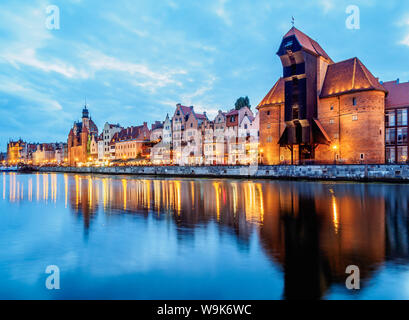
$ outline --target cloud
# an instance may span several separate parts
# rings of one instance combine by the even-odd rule
[[[31,48],[27,48],[22,50],[17,53],[13,52],[7,52],[3,53],[0,57],[5,61],[11,64],[18,69],[22,65],[32,67],[44,72],[55,72],[64,76],[68,78],[88,78],[88,74],[82,70],[78,70],[74,67],[69,65],[62,61],[54,58],[54,61],[43,61],[37,58],[35,49]]]
[[[112,13],[104,13],[103,16],[107,21],[114,23],[125,29],[131,33],[136,35],[140,37],[146,37],[150,34],[145,30],[141,30],[132,26],[132,23],[123,19],[119,16],[116,15]]]
[[[226,3],[229,1],[227,0],[217,0],[217,2],[214,9],[214,13],[220,18],[223,20],[226,25],[231,26],[232,24],[232,22],[229,14],[226,9]]]
[[[320,0],[319,3],[319,4],[322,8],[324,13],[326,14],[331,11],[335,8],[335,5],[333,0]]]
[[[33,102],[37,105],[36,110],[47,111],[47,112],[58,111],[62,111],[63,109],[60,103],[52,98],[48,95],[32,87],[29,83],[21,81],[17,82],[7,77],[2,76],[0,79],[0,92],[1,92],[13,95],[23,99],[24,100]]]
[[[181,82],[174,79],[174,76],[187,74],[187,71],[182,69],[176,69],[157,71],[153,71],[148,65],[140,63],[135,63],[116,58],[116,57],[109,56],[99,51],[90,49],[88,50],[83,50],[82,57],[90,69],[90,72],[108,71],[121,72],[126,73],[132,76],[140,76],[142,79],[132,79],[131,83],[136,86],[143,87],[162,87],[173,84],[181,86]]]
[[[404,28],[409,29],[409,19],[409,15],[406,15],[398,24],[399,26],[403,26]],[[402,45],[404,45],[409,46],[409,30],[408,30],[406,34],[403,38],[399,43]]]

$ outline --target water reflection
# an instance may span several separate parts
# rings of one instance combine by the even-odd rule
[[[3,173],[2,186],[3,200],[13,203],[30,202],[49,204],[61,202],[77,217],[82,220],[85,234],[92,232],[93,221],[99,215],[134,215],[144,217],[153,217],[159,221],[171,219],[176,227],[179,241],[189,241],[197,229],[215,222],[221,231],[226,231],[234,235],[240,246],[249,247],[252,235],[257,235],[258,244],[272,264],[280,267],[284,284],[282,298],[325,298],[333,285],[342,286],[346,279],[345,270],[348,265],[354,264],[360,267],[362,286],[370,280],[376,270],[387,261],[392,261],[407,264],[409,256],[408,189],[406,185],[295,182],[200,179],[155,179],[147,178],[54,174],[19,175]]]

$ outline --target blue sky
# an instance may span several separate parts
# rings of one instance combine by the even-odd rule
[[[212,116],[220,109],[230,109],[238,97],[248,95],[253,106],[257,105],[282,73],[280,59],[275,55],[283,35],[291,28],[291,16],[295,16],[295,25],[320,43],[335,62],[358,56],[375,76],[385,81],[399,78],[403,81],[409,81],[409,1],[401,0],[376,1],[330,0],[301,1],[261,0],[209,0],[203,1],[181,0],[127,0],[105,1],[96,0],[12,1],[2,0],[0,4],[0,148],[3,152],[10,137],[42,142],[65,141],[73,122],[79,119],[86,96],[92,118],[101,129],[106,120],[126,126],[164,119],[166,113],[172,113],[176,103],[194,105],[197,111],[206,111]],[[356,4],[360,10],[360,30],[346,29],[346,6]],[[46,29],[46,7],[56,4],[60,10],[60,30]]]

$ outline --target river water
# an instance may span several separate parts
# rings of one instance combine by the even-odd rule
[[[306,298],[337,299],[409,299],[409,256],[408,221],[409,185],[317,182],[296,182],[263,180],[150,178],[146,177],[63,174],[30,174],[0,173],[0,299],[271,299]],[[347,265],[357,265],[360,271],[360,290],[348,290],[344,284],[348,276],[345,272]],[[54,264],[59,270],[60,290],[48,290],[46,267]]]

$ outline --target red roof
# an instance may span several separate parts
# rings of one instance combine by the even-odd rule
[[[398,80],[394,81],[384,82],[383,85],[388,91],[389,93],[386,99],[386,108],[398,107],[402,107],[409,106],[409,82],[401,83],[400,84]]]
[[[374,90],[382,91],[387,93],[387,91],[357,57],[351,59],[329,65],[327,71],[323,85],[320,97],[323,98],[354,92]]]
[[[208,117],[204,114],[201,114],[195,113],[196,118],[202,120],[206,120],[207,118]]]
[[[180,106],[180,107],[184,115],[188,115],[189,114],[193,111],[193,107],[189,107],[181,105]]]
[[[284,79],[280,78],[274,85],[273,87],[259,104],[257,107],[258,108],[268,105],[280,104],[284,102]]]
[[[321,56],[331,61],[333,61],[317,42],[296,28],[292,27],[283,38],[289,37],[290,36],[295,35],[295,36],[300,44],[303,48],[304,49],[316,55]]]
[[[226,114],[226,116],[237,115],[238,114],[238,110],[234,109],[230,111]]]

